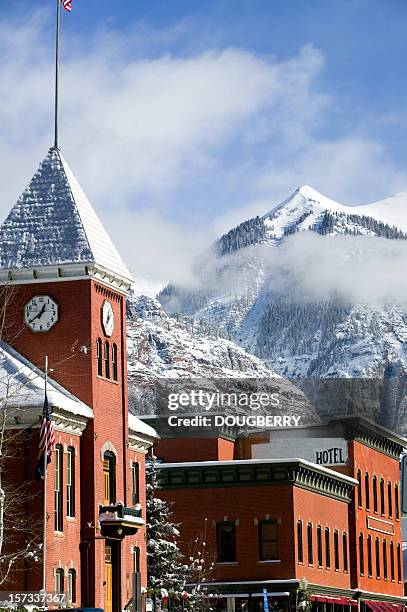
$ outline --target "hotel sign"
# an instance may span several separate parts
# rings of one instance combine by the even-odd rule
[[[270,442],[266,444],[256,444],[252,445],[252,458],[257,459],[273,458],[271,459],[302,458],[318,465],[329,466],[343,466],[347,465],[348,459],[348,445],[347,440],[340,438],[311,438],[285,437],[279,436],[274,438],[272,433]]]

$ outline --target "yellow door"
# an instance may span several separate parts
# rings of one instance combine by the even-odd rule
[[[111,546],[106,545],[105,550],[105,612],[112,612],[113,587],[112,556],[112,550]]]

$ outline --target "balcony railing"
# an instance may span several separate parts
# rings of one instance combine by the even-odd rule
[[[101,526],[102,534],[108,536],[124,537],[127,535],[132,535],[137,532],[140,527],[144,526],[145,522],[142,516],[141,504],[134,507],[127,507],[120,503],[117,503],[106,506],[100,506],[99,517],[99,521]]]

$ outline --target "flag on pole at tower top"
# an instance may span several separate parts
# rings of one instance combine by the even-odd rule
[[[73,11],[72,10],[72,0],[62,0],[64,9],[69,12]]]

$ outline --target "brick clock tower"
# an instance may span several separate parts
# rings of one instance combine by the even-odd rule
[[[115,612],[124,608],[131,598],[139,576],[146,587],[144,461],[146,451],[153,442],[155,432],[128,413],[126,347],[126,295],[132,283],[130,274],[58,148],[50,150],[24,192],[0,228],[0,281],[9,302],[3,340],[36,368],[44,370],[45,355],[49,357],[50,379],[78,400],[77,414],[62,404],[54,407],[56,446],[47,474],[47,591],[70,591],[71,604],[101,607],[108,612]],[[25,424],[33,434],[27,462],[34,475],[37,454],[40,410]],[[34,566],[25,573],[24,590],[39,590],[41,586],[41,570]],[[40,499],[30,502],[32,511],[40,512]]]

